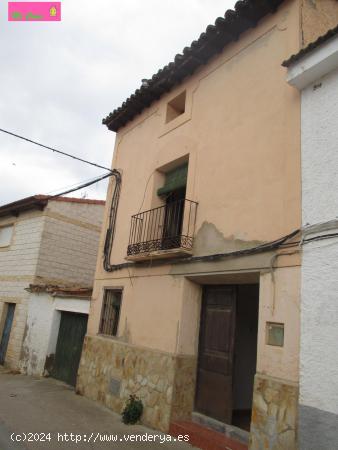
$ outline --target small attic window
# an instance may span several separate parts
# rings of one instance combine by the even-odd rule
[[[166,123],[167,123],[173,120],[177,117],[181,115],[185,112],[186,96],[186,91],[184,91],[178,95],[169,102],[168,102],[167,106],[166,117]]]

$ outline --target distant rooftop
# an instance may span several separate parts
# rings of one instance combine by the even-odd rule
[[[86,199],[71,197],[63,197],[61,196],[57,197],[45,195],[36,195],[28,197],[13,202],[0,206],[0,216],[11,215],[17,215],[21,212],[27,210],[34,209],[38,209],[43,210],[49,201],[56,201],[74,203],[80,203],[101,205],[105,205],[105,201],[101,200],[93,199]]]
[[[318,38],[313,42],[311,43],[306,47],[301,50],[296,54],[293,55],[282,63],[283,67],[288,67],[294,63],[300,60],[301,58],[310,53],[326,42],[330,39],[337,35],[338,35],[338,24],[335,28],[331,29],[326,33]]]

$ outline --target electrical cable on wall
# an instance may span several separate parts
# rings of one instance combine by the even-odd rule
[[[0,128],[0,131],[62,155],[93,166],[110,171],[108,173],[75,187],[54,195],[47,197],[53,198],[68,194],[89,186],[108,177],[114,177],[115,181],[114,192],[113,192],[104,247],[104,258],[103,265],[105,271],[110,272],[135,266],[133,263],[110,264],[111,255],[115,233],[117,212],[120,195],[122,178],[120,172],[115,169],[112,170],[108,168],[45,145],[3,129]],[[279,239],[247,249],[224,253],[201,256],[189,256],[182,258],[171,259],[170,264],[174,264],[200,262],[221,260],[230,257],[237,257],[281,249],[285,249],[294,247],[298,245],[304,245],[310,242],[338,237],[338,233],[331,233],[317,236],[310,238],[303,238],[299,241],[287,242],[303,231],[298,229]],[[168,264],[167,260],[157,260],[152,263],[158,265]],[[151,177],[150,175],[146,185],[146,190]],[[146,263],[138,263],[143,266]]]
[[[104,248],[104,257],[103,264],[104,270],[108,272],[112,272],[118,270],[122,268],[132,266],[128,263],[116,264],[111,264],[110,260],[113,244],[115,234],[116,222],[117,211],[119,202],[121,186],[121,176],[120,172],[114,169],[111,174],[115,179],[115,184],[111,202],[108,223],[108,227],[106,233]]]
[[[297,229],[291,233],[277,240],[262,244],[258,246],[246,249],[231,252],[200,256],[189,256],[172,259],[170,261],[166,260],[151,260],[151,265],[156,266],[171,264],[183,264],[199,262],[218,261],[229,258],[234,258],[262,253],[280,249],[282,250],[297,247],[299,246],[300,241],[287,242],[296,236],[303,230]],[[332,233],[323,235],[303,240],[303,245],[318,240],[331,239],[338,236],[338,233]],[[129,263],[123,263],[110,266],[114,269],[108,271],[120,270],[124,268],[135,267],[135,264]],[[149,262],[138,262],[137,266],[149,266]],[[283,256],[283,252],[279,255]]]

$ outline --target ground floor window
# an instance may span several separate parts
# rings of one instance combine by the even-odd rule
[[[104,293],[101,318],[99,332],[106,335],[115,336],[117,335],[120,314],[122,295],[122,291],[113,289],[105,289]]]

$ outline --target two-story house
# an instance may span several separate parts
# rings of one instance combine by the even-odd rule
[[[94,200],[36,195],[0,207],[0,363],[12,369],[35,375],[43,375],[47,364],[48,370],[57,362],[54,371],[56,376],[65,380],[75,382],[89,310],[90,299],[104,208],[104,201]],[[74,355],[68,355],[71,338],[73,341]]]
[[[300,284],[300,248],[291,243],[297,238],[301,224],[300,128],[300,94],[286,83],[283,61],[338,21],[337,1],[279,0],[246,0],[237,2],[234,11],[228,11],[170,63],[149,79],[118,108],[104,119],[104,124],[117,134],[112,166],[121,172],[109,186],[89,320],[79,372],[77,391],[119,412],[130,394],[136,394],[144,404],[143,422],[158,429],[183,434],[197,424],[221,430],[229,437],[250,441],[250,449],[295,449],[297,445],[297,419],[299,386]]]

